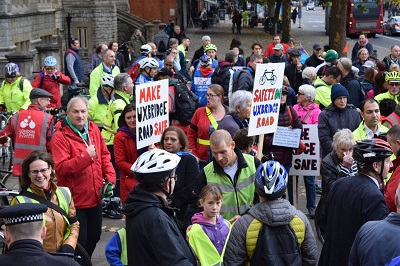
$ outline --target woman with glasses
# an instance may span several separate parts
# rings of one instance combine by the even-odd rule
[[[5,80],[1,83],[0,90],[0,109],[4,110],[13,111],[18,111],[22,109],[26,110],[31,103],[29,97],[32,86],[28,79],[21,76],[20,70],[17,64],[13,63],[8,63],[4,68]]]
[[[60,84],[67,84],[71,83],[71,79],[67,76],[61,73],[56,67],[57,62],[56,58],[52,56],[49,56],[45,58],[43,67],[37,75],[32,83],[32,88],[40,88],[45,90],[53,95],[50,101],[50,104],[46,107],[51,108],[61,108],[61,103]]]
[[[189,144],[186,135],[182,129],[175,126],[170,126],[163,132],[159,146],[160,148],[173,154],[177,154],[181,159],[176,169],[176,174],[178,178],[175,184],[174,192],[171,199],[174,206],[178,208],[176,214],[178,221],[183,222],[184,217],[189,201],[191,198],[197,176],[199,172],[198,162],[196,158],[189,150]]]
[[[208,88],[205,95],[206,101],[206,106],[201,108],[197,109],[191,121],[191,124],[188,131],[188,135],[189,145],[192,152],[195,156],[201,160],[209,161],[212,158],[209,158],[208,150],[210,143],[209,138],[212,133],[218,129],[218,123],[228,112],[227,107],[222,104],[224,92],[223,88],[217,84],[211,84]]]
[[[359,76],[365,75],[364,74],[364,64],[368,61],[369,55],[369,53],[367,49],[366,48],[362,48],[358,51],[357,56],[357,57],[355,61],[351,64],[359,69]]]
[[[23,161],[22,166],[21,184],[22,192],[12,200],[11,205],[27,203],[39,203],[46,204],[48,208],[45,214],[45,225],[47,230],[46,235],[43,241],[44,252],[55,252],[74,253],[79,235],[79,223],[76,216],[76,211],[70,190],[66,187],[58,187],[56,184],[56,178],[54,168],[54,162],[52,156],[48,153],[44,151],[34,151]],[[61,209],[59,210],[52,208],[52,204]]]

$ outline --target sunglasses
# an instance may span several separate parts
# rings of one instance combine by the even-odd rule
[[[5,77],[8,78],[16,78],[16,74],[5,74]]]

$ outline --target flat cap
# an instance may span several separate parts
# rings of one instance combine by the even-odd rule
[[[297,49],[293,49],[290,51],[290,55],[293,56],[301,56],[302,54],[303,53],[299,50]]]
[[[0,210],[0,219],[4,219],[5,225],[12,225],[32,222],[41,221],[43,220],[43,214],[48,210],[47,206],[43,204],[29,203],[23,203],[21,204],[17,204],[13,206],[7,207]]]
[[[34,89],[32,89],[30,93],[30,99],[45,98],[49,98],[53,97],[53,95],[46,91],[42,89],[38,88]]]
[[[272,49],[275,50],[284,50],[284,48],[282,44],[276,44],[274,48]]]

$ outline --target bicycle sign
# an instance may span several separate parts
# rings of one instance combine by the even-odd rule
[[[264,85],[267,80],[270,81],[271,81],[271,85],[273,85],[275,84],[277,80],[277,76],[274,73],[275,69],[273,69],[269,71],[267,70],[265,70],[263,75],[260,78],[259,83],[260,85]]]

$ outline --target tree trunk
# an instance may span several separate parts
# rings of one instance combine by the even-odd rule
[[[329,33],[329,43],[330,49],[337,51],[340,56],[347,56],[342,52],[346,44],[346,29],[347,7],[347,0],[336,0],[332,1],[331,14],[329,24],[330,22]]]
[[[291,35],[291,1],[289,0],[283,0],[283,6],[282,10],[283,16],[282,20],[283,24],[282,29],[282,42],[284,43],[288,43]]]

